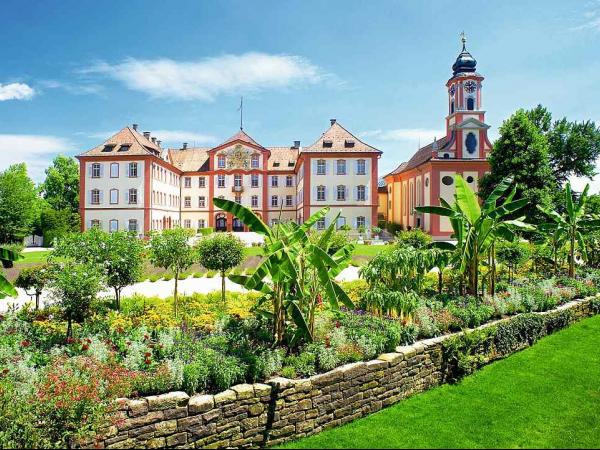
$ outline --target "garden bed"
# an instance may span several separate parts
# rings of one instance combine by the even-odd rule
[[[233,447],[273,445],[306,436],[343,424],[381,409],[414,394],[462,376],[493,360],[504,357],[533,344],[540,338],[564,327],[577,320],[600,312],[600,295],[580,300],[575,300],[545,312],[521,314],[486,324],[475,329],[420,341],[410,345],[397,347],[395,352],[383,354],[371,361],[348,364],[328,372],[303,379],[272,378],[264,383],[238,385],[214,395],[188,395],[184,391],[133,399],[119,399],[113,424],[85,443],[88,447],[123,448],[183,447],[193,444],[197,447]]]

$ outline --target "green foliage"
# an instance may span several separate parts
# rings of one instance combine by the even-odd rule
[[[0,247],[0,263],[2,267],[12,267],[13,262],[19,259],[20,255],[16,252],[10,249],[5,246]],[[0,299],[7,297],[17,297],[17,292],[12,285],[4,276],[0,269]]]
[[[207,227],[199,229],[200,234],[203,236],[207,236],[213,233],[214,232],[214,228],[212,227]]]
[[[175,279],[174,296],[175,315],[177,318],[178,310],[178,304],[177,300],[178,294],[178,277],[181,272],[187,270],[195,262],[197,255],[193,248],[189,242],[192,234],[191,230],[180,228],[166,229],[159,233],[152,233],[150,240],[150,261],[156,266],[172,271]]]
[[[44,245],[48,247],[54,246],[55,242],[65,237],[72,232],[78,232],[80,227],[80,218],[78,213],[68,209],[57,210],[46,207],[42,209],[40,216],[40,226],[44,241]]]
[[[513,272],[526,263],[531,256],[530,247],[525,243],[516,241],[514,242],[500,241],[495,250],[497,260],[508,267],[509,271],[509,282],[512,281]]]
[[[30,295],[34,295],[36,300],[35,309],[39,309],[39,302],[43,289],[45,289],[49,282],[50,278],[50,272],[47,264],[39,265],[23,268],[19,274],[15,281],[15,286],[23,289]]]
[[[58,155],[54,159],[51,166],[46,169],[46,176],[45,180],[40,187],[42,195],[48,204],[55,210],[66,210],[75,214],[78,212],[79,204],[79,163],[73,158],[62,155]]]
[[[218,233],[207,237],[202,238],[196,245],[200,264],[204,267],[210,270],[218,270],[223,278],[222,289],[222,301],[225,305],[225,284],[224,279],[228,270],[241,264],[244,258],[244,246],[240,239],[229,233]]]
[[[412,247],[416,249],[420,249],[425,248],[431,244],[433,240],[431,236],[420,229],[414,229],[406,231],[399,231],[396,235],[396,243],[400,246],[408,246]]]
[[[106,285],[115,291],[115,308],[120,309],[121,292],[123,288],[136,282],[141,277],[143,266],[143,256],[144,247],[141,241],[134,234],[123,231],[108,233],[94,227],[82,233],[71,233],[59,241],[52,255],[52,259],[61,258],[66,258],[81,264],[97,266],[103,275]]]
[[[521,211],[528,223],[539,223],[540,215],[535,205],[550,207],[552,203],[552,193],[557,187],[550,164],[548,145],[547,140],[526,112],[521,109],[504,121],[499,131],[500,136],[496,142],[488,159],[491,171],[480,179],[480,195],[484,198],[490,195],[494,188],[509,176],[517,187],[516,197],[528,200]]]
[[[333,255],[343,248],[351,243],[351,241],[347,230],[339,229],[341,230],[336,230],[330,233],[328,241],[329,248],[327,252],[329,255]],[[312,231],[309,235],[309,241],[313,244],[318,245],[323,236],[326,231]]]
[[[32,233],[34,222],[39,214],[40,202],[34,184],[28,176],[26,166],[24,163],[12,165],[2,172],[0,172],[0,243],[5,243],[22,242],[23,238]]]

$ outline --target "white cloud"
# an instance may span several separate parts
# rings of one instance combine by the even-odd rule
[[[417,128],[403,128],[405,129],[375,130],[366,131],[359,134],[361,137],[374,139],[381,141],[420,141],[423,146],[431,142],[436,137],[439,139],[445,135],[444,130],[437,130]]]
[[[100,94],[103,90],[102,86],[96,83],[76,83],[66,82],[55,80],[43,80],[39,82],[39,85],[46,89],[61,89],[71,94],[78,95],[96,94]]]
[[[269,54],[252,52],[239,55],[227,55],[195,61],[175,61],[167,58],[153,60],[130,58],[115,64],[101,62],[80,72],[87,74],[99,74],[124,83],[128,88],[145,93],[153,98],[164,98],[211,101],[219,95],[246,92],[305,83],[317,83],[327,76],[317,67],[304,58],[298,56]]]
[[[32,98],[35,94],[35,90],[26,84],[20,83],[12,83],[8,84],[0,84],[0,101],[13,100],[28,100]]]
[[[587,8],[582,14],[584,22],[572,28],[572,29],[577,31],[590,29],[600,31],[600,1],[597,0],[592,2],[588,2],[586,6]]]
[[[6,168],[12,164],[24,162],[27,164],[29,174],[35,181],[39,182],[43,180],[44,176],[44,171],[49,165],[54,157],[60,153],[66,153],[74,149],[72,144],[65,139],[53,136],[39,135],[0,134],[0,168]]]

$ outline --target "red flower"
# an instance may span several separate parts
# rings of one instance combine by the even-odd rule
[[[325,338],[325,344],[326,348],[330,348],[331,344],[330,343],[330,338],[331,337],[327,336]]]
[[[149,358],[151,355],[151,353],[149,352],[147,352],[143,355],[147,358]]]
[[[87,351],[89,348],[89,344],[85,343],[87,344],[83,344],[82,346],[82,350],[84,351]]]
[[[72,337],[68,337],[66,341],[68,343],[66,344],[71,344],[77,341]]]
[[[340,328],[341,327],[341,323],[338,321],[336,321],[335,326],[336,328]]]
[[[25,347],[25,348],[30,346],[32,344],[29,341],[25,340],[24,340],[20,343],[21,347]]]
[[[320,307],[323,303],[323,302],[321,294],[317,294],[317,303]]]

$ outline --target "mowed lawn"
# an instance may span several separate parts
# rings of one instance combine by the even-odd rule
[[[600,315],[580,322],[558,333],[545,338],[532,347],[486,367],[455,385],[445,385],[406,400],[380,412],[346,425],[287,445],[282,448],[490,448],[600,448]]]

